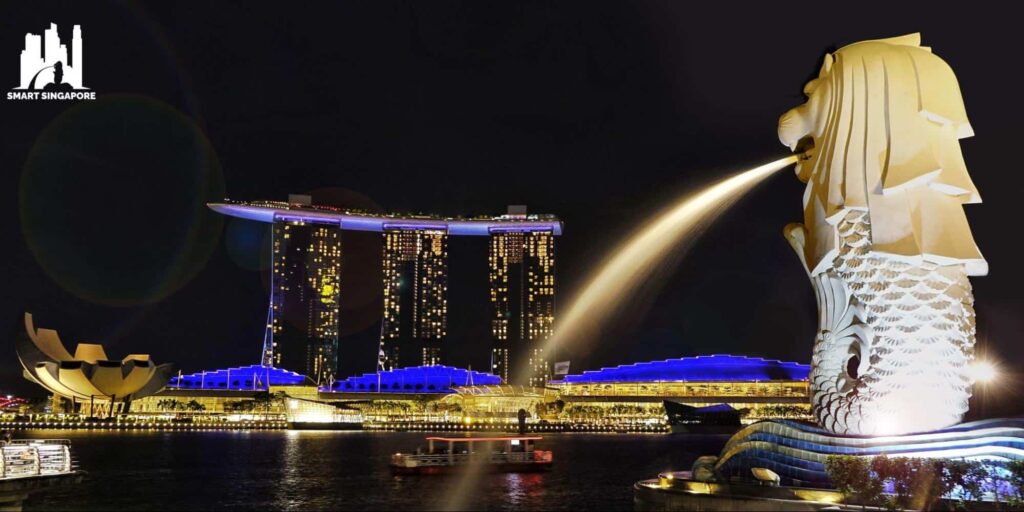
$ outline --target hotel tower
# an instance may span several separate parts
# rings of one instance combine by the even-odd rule
[[[378,369],[384,371],[407,366],[437,365],[442,363],[442,342],[447,332],[447,275],[448,235],[445,230],[396,228],[383,231],[383,273],[384,305],[378,361]]]
[[[279,215],[274,219],[273,230],[271,299],[268,323],[268,335],[264,341],[262,364],[304,373],[320,385],[329,385],[337,376],[339,317],[339,276],[341,261],[341,248],[340,227],[335,223],[319,223],[306,219]],[[292,201],[303,202],[302,196],[293,196]]]
[[[338,353],[339,277],[341,269],[341,230],[382,233],[382,259],[383,311],[376,366],[378,372],[404,367],[442,365],[448,313],[448,242],[450,236],[487,237],[489,241],[489,270],[492,342],[482,342],[478,348],[491,351],[491,371],[505,382],[543,387],[552,376],[552,361],[544,346],[553,333],[555,300],[554,239],[562,233],[562,222],[552,215],[526,213],[526,206],[510,206],[507,214],[498,216],[455,217],[366,212],[313,204],[309,196],[291,195],[288,201],[229,201],[209,204],[210,208],[224,215],[273,224],[272,290],[261,364],[304,373],[324,386],[336,379]]]
[[[514,382],[542,388],[551,377],[551,356],[545,353],[544,344],[553,333],[555,298],[555,281],[554,234],[551,230],[509,230],[491,233],[489,249],[489,275],[492,312],[491,326],[492,331],[491,372],[510,383],[517,379],[525,378],[525,382]],[[509,207],[508,218],[526,217],[525,207]]]

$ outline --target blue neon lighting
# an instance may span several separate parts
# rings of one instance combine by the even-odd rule
[[[627,382],[685,381],[754,381],[777,380],[807,380],[810,369],[810,365],[791,362],[731,355],[710,355],[655,361],[610,367],[575,375],[567,375],[562,382],[569,383]]]
[[[295,372],[268,366],[252,365],[242,367],[200,372],[186,375],[172,377],[168,384],[168,388],[185,389],[226,390],[266,390],[271,386],[276,386],[313,384],[308,378]]]
[[[475,385],[497,385],[501,383],[500,377],[492,374],[445,366],[437,365],[401,368],[377,373],[367,373],[336,382],[332,387],[322,389],[338,392],[426,393],[453,393],[452,387]]]
[[[228,203],[208,203],[208,207],[221,214],[260,222],[271,223],[277,220],[299,220],[310,223],[326,223],[338,225],[342,230],[369,231],[381,232],[387,229],[441,230],[452,236],[487,236],[499,232],[550,232],[556,236],[562,234],[562,223],[553,217],[545,215],[531,215],[525,219],[500,217],[485,219],[431,218],[404,217],[399,215],[379,214],[362,214],[321,206],[312,206],[302,207],[284,204],[250,204],[238,202]]]

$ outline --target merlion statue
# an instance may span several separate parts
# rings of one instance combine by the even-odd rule
[[[954,73],[944,61],[920,45],[919,33],[895,38],[854,43],[826,56],[818,77],[804,86],[807,102],[781,116],[779,127],[780,141],[802,155],[795,172],[807,185],[803,199],[805,223],[786,226],[786,236],[804,263],[817,295],[820,323],[815,342],[810,379],[813,411],[822,427],[837,434],[879,435],[929,431],[958,423],[966,411],[973,383],[969,370],[975,342],[975,316],[969,276],[987,275],[987,264],[974,241],[962,205],[981,201],[963,160],[958,139],[973,136]]]

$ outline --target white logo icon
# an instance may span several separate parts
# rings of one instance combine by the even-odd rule
[[[61,43],[56,24],[52,23],[42,35],[26,33],[25,44],[20,56],[20,85],[7,94],[7,99],[22,100],[47,99],[95,99],[95,93],[88,90],[83,84],[83,42],[81,25],[74,25],[72,35],[70,52],[67,45]]]

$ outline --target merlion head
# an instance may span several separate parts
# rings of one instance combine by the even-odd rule
[[[919,33],[900,37],[854,43],[825,56],[818,75],[804,86],[807,102],[781,115],[778,130],[781,142],[803,156],[795,169],[799,178],[808,184],[804,199],[806,238],[804,256],[810,271],[820,270],[834,255],[836,244],[835,226],[848,209],[871,211],[874,250],[903,257],[940,263],[963,262],[971,275],[983,275],[988,269],[976,247],[959,205],[981,201],[961,155],[958,139],[974,135],[968,122],[957,80],[948,64],[921,45]],[[930,209],[931,216],[915,221],[914,216],[922,209]]]
[[[981,201],[960,152],[959,139],[973,135],[952,68],[920,44],[919,34],[894,38],[855,43],[826,55],[817,77],[805,85],[806,103],[783,114],[778,125],[780,141],[802,156],[795,172],[807,185],[803,199],[804,223],[787,226],[785,234],[805,265],[818,297],[819,321],[810,377],[813,411],[824,428],[840,434],[895,434],[936,429],[958,422],[966,410],[973,382],[968,368],[973,358],[975,327],[972,290],[967,275],[984,275],[988,268],[973,239],[962,205]]]

